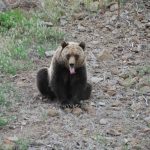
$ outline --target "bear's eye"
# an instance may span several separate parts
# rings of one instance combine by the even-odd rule
[[[67,54],[66,57],[68,60],[70,58],[70,54]]]
[[[79,56],[77,53],[75,56],[76,60],[80,57]]]

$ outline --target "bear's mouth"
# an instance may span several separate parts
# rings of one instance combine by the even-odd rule
[[[69,65],[69,70],[71,75],[74,74],[75,74],[75,68],[70,66]]]

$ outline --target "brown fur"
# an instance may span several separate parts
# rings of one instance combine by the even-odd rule
[[[83,42],[79,43],[71,42],[65,43],[67,42],[63,42],[58,48],[55,53],[52,59],[51,64],[49,68],[41,69],[38,73],[37,78],[37,82],[38,88],[41,93],[42,94],[47,96],[48,95],[52,100],[55,96],[63,105],[68,104],[79,104],[81,100],[88,99],[90,96],[92,88],[90,84],[88,82],[87,84],[86,63],[86,59],[84,51],[85,47],[85,43]]]
[[[84,50],[81,46],[78,46],[81,44],[83,47],[83,44],[85,49],[85,46],[82,41],[79,45],[79,43],[73,42],[69,42],[65,44],[63,42],[62,46],[59,46],[56,51],[52,59],[50,67],[48,73],[49,71],[49,75],[51,78],[53,71],[53,70],[55,66],[52,64],[55,64],[55,62],[62,64],[64,64],[66,67],[67,68],[69,69],[69,61],[68,61],[66,56],[69,54],[74,57],[74,55],[79,55],[78,61],[75,62],[75,68],[78,68],[84,66],[86,63],[86,59],[85,55]],[[65,46],[67,47],[64,47]]]

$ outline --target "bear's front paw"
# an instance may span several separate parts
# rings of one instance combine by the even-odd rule
[[[79,104],[67,103],[62,103],[61,106],[61,108],[65,109],[66,108],[74,108],[78,107],[81,108],[81,104],[77,103]]]
[[[61,104],[61,108],[65,109],[66,108],[70,108],[70,103],[69,105],[68,101],[63,101]]]

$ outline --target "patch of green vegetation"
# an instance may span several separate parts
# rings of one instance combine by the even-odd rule
[[[15,105],[15,101],[16,101],[20,100],[20,96],[18,92],[15,87],[11,84],[7,83],[1,83],[0,86],[0,111],[1,109],[0,116],[0,127],[7,125],[8,123],[15,120],[17,118],[14,116],[6,116],[5,112],[6,112]]]
[[[122,150],[129,150],[129,145],[128,144],[124,144],[122,147]]]
[[[58,24],[60,17],[64,15],[65,14],[64,1],[64,0],[57,1],[51,0],[44,0],[45,6],[43,13],[43,17],[44,21],[48,21],[50,20],[53,24],[57,25],[55,24]]]
[[[29,145],[29,141],[25,139],[18,139],[20,140],[16,141],[16,146],[18,150],[28,150]]]
[[[3,73],[8,73],[14,75],[19,71],[28,69],[32,67],[32,60],[30,56],[29,58],[29,54],[33,51],[37,53],[40,57],[43,57],[45,52],[48,48],[49,50],[57,46],[57,44],[63,38],[64,34],[64,33],[59,30],[58,28],[54,27],[47,27],[41,24],[43,20],[42,16],[40,16],[40,14],[45,14],[45,10],[44,12],[26,12],[22,10],[18,9],[14,9],[16,10],[11,10],[4,12],[0,12],[0,72]],[[51,13],[51,15],[57,13],[55,10]],[[58,17],[59,19],[60,15],[59,15],[55,15]]]
[[[7,107],[11,106],[12,102],[12,98],[15,97],[15,99],[19,99],[19,96],[16,90],[13,86],[14,85],[11,85],[7,83],[3,84],[0,84],[0,107],[4,107],[3,106]]]
[[[150,74],[150,65],[146,65],[142,66],[137,67],[137,69],[136,70],[139,75],[142,76],[146,74]]]
[[[21,22],[24,17],[20,10],[12,10],[5,12],[1,12],[0,15],[0,25],[1,29],[0,27],[0,32],[5,32],[13,27],[15,27],[19,24],[21,24]]]
[[[6,118],[0,117],[0,127],[2,127],[8,124],[8,120]]]
[[[96,136],[95,134],[93,138],[99,143],[104,146],[107,145],[107,141],[108,142],[105,136],[106,135],[100,134],[96,134]]]
[[[107,141],[104,135],[97,134],[99,135],[96,136],[96,140],[100,143],[105,145],[106,143],[107,145]]]

